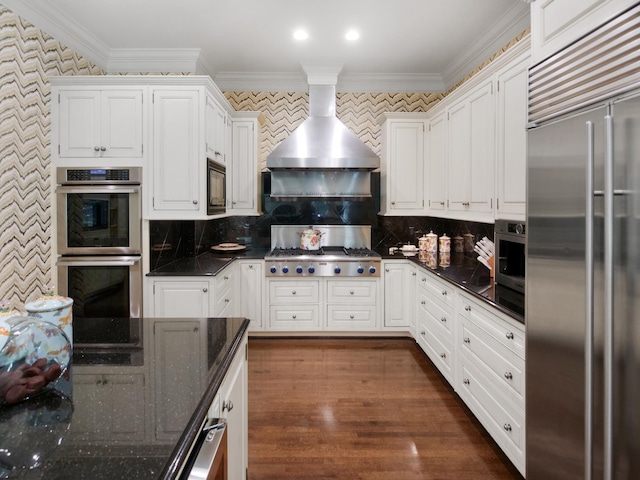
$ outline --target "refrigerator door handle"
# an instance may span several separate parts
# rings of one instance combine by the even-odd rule
[[[613,480],[613,337],[613,263],[614,203],[614,168],[613,119],[611,115],[605,115],[605,135],[604,198],[604,433],[604,480]]]
[[[592,480],[593,411],[593,358],[594,324],[594,251],[593,243],[594,231],[594,197],[602,192],[596,192],[594,188],[595,149],[594,124],[590,121],[586,121],[587,144],[586,193],[585,218],[585,255],[586,277],[586,318],[584,347],[585,363],[585,447],[584,457],[585,480]]]

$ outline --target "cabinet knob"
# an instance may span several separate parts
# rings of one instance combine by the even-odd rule
[[[462,205],[466,207],[469,207],[470,205],[470,203],[468,202],[462,202]]]
[[[198,202],[197,200],[193,200],[192,202],[195,206],[196,204],[197,206]]]
[[[393,201],[392,200],[391,205],[395,206],[395,203],[397,203]]]
[[[387,268],[385,268],[385,272],[389,272],[389,269]]]
[[[466,377],[463,381],[463,382],[465,385],[469,385],[470,384],[470,380],[467,378]]]
[[[203,288],[202,290],[205,294],[206,292],[207,294],[208,290],[207,288]]]
[[[354,319],[354,315],[352,313],[350,316],[350,319]]]
[[[447,320],[446,317],[441,317],[441,322],[446,323]]]
[[[414,277],[418,274],[416,272],[412,272],[412,276],[414,276]]]
[[[507,339],[511,339],[510,340],[514,338],[514,334],[511,332],[507,332],[505,335]]]
[[[231,205],[235,205],[238,203],[235,201],[230,202],[233,204]]]
[[[297,317],[294,313],[292,316],[292,319],[296,319]]]
[[[447,291],[445,290],[440,293],[444,296],[447,296]]]
[[[94,151],[98,152],[100,151],[100,147],[99,146],[95,146],[94,149]]]
[[[248,265],[248,267],[249,269],[253,269],[253,265]]]
[[[354,295],[354,291],[352,289],[350,292],[350,295]]]
[[[230,299],[226,298],[225,297],[225,301],[224,299],[225,303],[229,303],[230,301]]]
[[[215,153],[215,156],[220,156],[221,154],[221,153],[217,151],[213,152]]]
[[[441,204],[439,205],[444,206],[445,204],[445,202],[443,201],[439,203]]]
[[[512,430],[512,428],[510,424],[507,423],[503,425],[504,430],[508,432],[511,432]]]
[[[229,277],[225,275],[223,278],[225,280],[229,280]]]
[[[105,152],[106,150],[106,149],[103,145],[100,149],[100,151]]]
[[[466,305],[465,307],[465,311],[469,312],[471,309],[470,305]]]
[[[422,282],[426,282],[426,277],[422,277],[421,280]]]
[[[294,289],[292,292],[292,295],[295,295],[296,293],[296,292]]]
[[[442,353],[441,355],[440,353],[440,357],[443,359],[446,359],[446,353]]]
[[[426,301],[425,300],[421,300],[421,304],[424,305],[426,305]]]
[[[465,344],[470,344],[470,338],[468,337],[464,337],[463,341],[464,341]]]
[[[223,401],[222,408],[223,413],[225,410],[230,412],[234,407],[233,403],[229,400],[230,401]]]
[[[422,330],[424,331],[421,331],[421,335],[424,336],[426,335],[426,331]]]
[[[504,376],[507,380],[511,380],[513,377],[512,373],[510,372],[506,372],[505,371]]]

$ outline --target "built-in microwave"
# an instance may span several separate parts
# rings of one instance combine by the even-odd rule
[[[503,285],[519,292],[524,293],[525,289],[525,264],[526,236],[526,227],[525,223],[505,220],[497,220],[495,224],[495,279],[496,283]]]
[[[223,165],[211,159],[208,159],[207,164],[207,214],[211,215],[225,213],[226,209],[226,167]]]

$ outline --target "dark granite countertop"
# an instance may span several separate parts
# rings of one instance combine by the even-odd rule
[[[143,348],[124,350],[104,350],[75,348],[68,376],[58,382],[55,389],[15,405],[0,406],[0,478],[66,479],[132,479],[141,480],[174,479],[198,433],[210,405],[246,332],[249,321],[243,318],[157,319],[146,317],[143,321]]]
[[[461,288],[468,293],[490,304],[519,322],[524,324],[524,295],[511,289],[495,283],[487,268],[478,262],[475,254],[468,254],[451,252],[449,265],[444,267],[436,256],[435,262],[430,264],[425,257],[418,252],[414,255],[406,255],[400,252],[391,255],[387,253],[380,252],[383,259],[406,259],[439,277]]]
[[[255,247],[239,252],[226,252],[222,253],[210,252],[206,252],[197,256],[180,258],[157,269],[153,269],[146,275],[151,276],[214,276],[221,271],[235,259],[263,259],[268,251],[267,249]]]

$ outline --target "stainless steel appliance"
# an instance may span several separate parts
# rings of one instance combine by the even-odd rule
[[[85,169],[60,167],[57,170],[57,243],[58,253],[63,255],[132,254],[141,254],[141,185],[142,171],[141,167],[125,168],[89,168]]]
[[[187,464],[181,479],[188,480],[228,480],[228,465],[227,424],[225,419],[221,418],[208,419],[204,426],[200,435],[197,439],[193,448],[192,461]]]
[[[225,213],[226,209],[226,167],[223,165],[211,159],[208,159],[207,164],[207,196],[208,200],[207,207],[207,214],[211,215]]]
[[[526,480],[581,479],[626,480],[640,478],[640,258],[640,55],[637,40],[640,36],[640,4],[560,52],[530,69],[529,115],[532,122],[528,135],[528,189],[526,318],[527,349],[526,390]]]
[[[525,288],[525,258],[526,236],[526,226],[524,222],[514,222],[506,220],[496,220],[495,225],[495,282],[513,289],[524,294]]]
[[[335,225],[317,225],[310,227],[321,232],[321,248],[317,250],[300,250],[300,235],[303,230],[311,228],[307,225],[271,225],[271,252],[265,256],[266,277],[380,277],[380,269],[381,259],[380,255],[371,250],[371,226]]]
[[[60,294],[73,298],[73,331],[74,345],[107,348],[129,348],[142,346],[142,326],[140,321],[129,321],[141,318],[142,302],[141,234],[141,185],[142,171],[141,167],[123,168],[90,168],[86,169],[59,167],[57,171],[57,208],[58,251],[57,270],[58,290]]]

